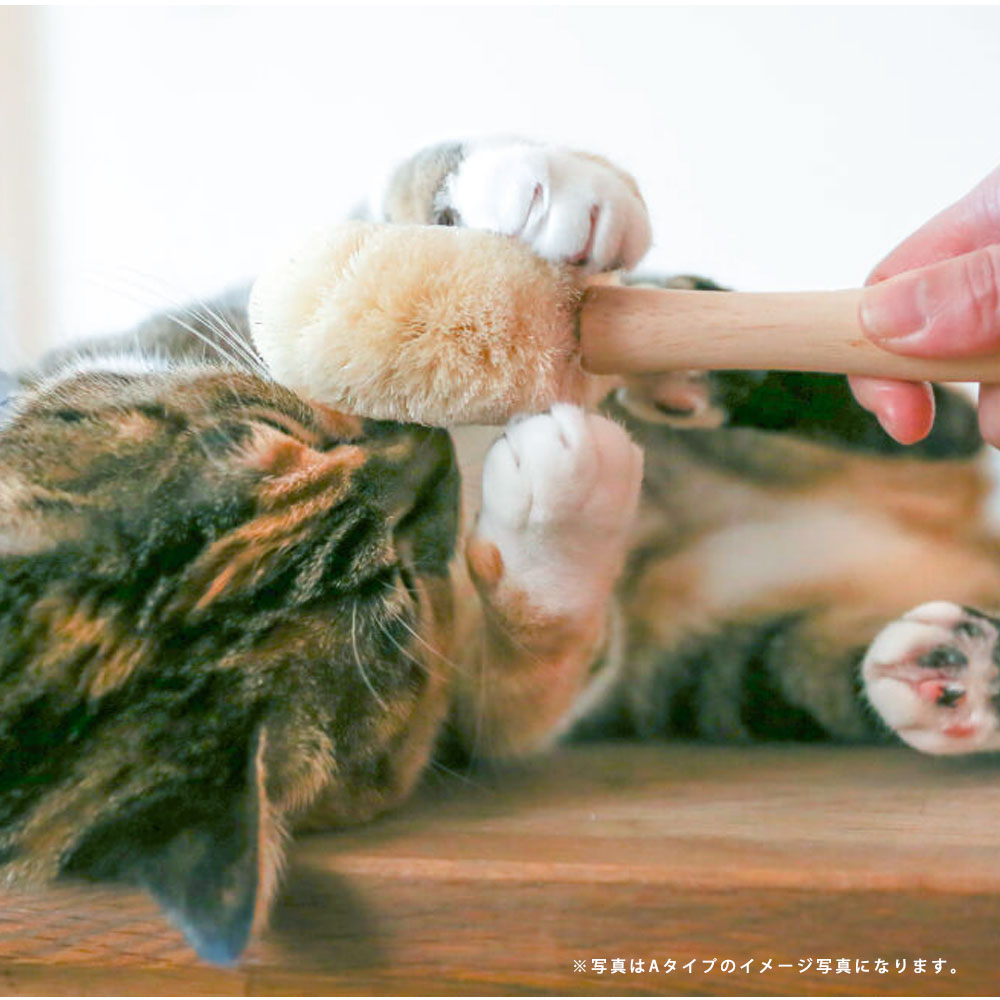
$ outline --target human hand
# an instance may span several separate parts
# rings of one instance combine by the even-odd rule
[[[860,323],[871,340],[887,350],[912,356],[934,358],[967,357],[1000,352],[1000,167],[960,200],[947,208],[906,239],[870,273],[861,305]],[[928,435],[934,419],[934,403],[930,385],[854,376],[849,380],[858,403],[875,413],[886,432],[902,443],[913,443]],[[979,400],[979,424],[984,439],[1000,448],[1000,385],[981,385]]]

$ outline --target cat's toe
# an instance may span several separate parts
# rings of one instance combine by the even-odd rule
[[[538,255],[553,262],[574,264],[589,272],[634,266],[646,252],[652,239],[647,208],[632,179],[604,160],[560,148],[513,142],[487,145],[472,149],[450,180],[442,197],[464,225],[515,237],[530,245]]]
[[[636,507],[642,472],[642,454],[623,428],[609,420],[568,404],[557,404],[548,412],[512,423],[491,449],[484,465],[483,494],[483,515],[522,527],[534,526],[546,531],[580,527],[614,529],[630,524]]]
[[[997,706],[1000,693],[1000,672],[998,668],[998,624],[994,619],[951,602],[937,601],[918,606],[881,630],[868,649],[861,668],[866,697],[883,721],[911,746],[931,754],[960,754],[1000,749],[1000,720]]]
[[[545,591],[551,606],[583,604],[601,598],[620,568],[638,503],[642,474],[642,452],[618,424],[574,406],[559,404],[549,412],[514,422],[492,447],[484,462],[482,507],[472,541],[492,544],[499,553],[507,576],[536,591]]]
[[[714,384],[716,373],[692,370],[683,370],[664,374],[632,376],[616,392],[616,400],[634,415],[649,423],[663,424],[683,429],[710,429],[722,426],[727,420],[727,410],[715,399]]]
[[[549,260],[574,264],[589,272],[597,272],[619,268],[632,269],[645,254],[651,244],[651,227],[646,206],[634,185],[614,167],[601,161],[563,150],[552,150],[549,155],[550,182],[546,212],[539,214],[525,230],[524,237],[538,254]]]
[[[491,231],[510,236],[523,237],[526,231],[535,227],[538,219],[548,209],[550,182],[546,153],[542,148],[522,143],[485,145],[470,153],[450,180],[446,198],[465,226]]]
[[[616,531],[632,521],[641,477],[641,452],[620,426],[604,418],[567,404],[556,404],[549,412],[517,425],[508,435],[519,450],[524,473],[531,480],[532,503],[528,521],[547,528],[586,528]]]

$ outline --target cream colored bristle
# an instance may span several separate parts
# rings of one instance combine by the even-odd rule
[[[354,222],[312,237],[260,277],[251,293],[251,329],[257,347],[276,379],[306,396],[362,416],[432,424],[502,423],[518,412],[537,412],[557,401],[583,401],[591,377],[581,371],[575,319],[580,293],[569,271],[543,261],[516,240],[472,230],[442,227],[390,226]]]

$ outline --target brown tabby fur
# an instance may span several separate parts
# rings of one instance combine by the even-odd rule
[[[457,526],[457,471],[445,432],[369,423],[306,404],[279,387],[244,373],[182,367],[167,374],[121,376],[82,371],[28,396],[0,438],[4,553],[0,558],[0,748],[0,849],[7,884],[44,881],[61,874],[132,878],[147,885],[200,936],[206,954],[225,957],[242,947],[249,905],[257,920],[275,881],[283,825],[312,807],[331,820],[368,818],[403,797],[422,767],[447,708],[450,662],[438,654],[454,618],[448,575]],[[216,868],[253,898],[227,903],[224,891],[204,916],[173,897]],[[218,942],[208,925],[227,928]]]
[[[701,384],[729,422],[718,430],[683,429],[684,415],[665,412],[663,424],[633,417],[628,388],[605,407],[647,450],[643,505],[631,556],[618,591],[622,614],[584,624],[548,615],[506,579],[502,553],[474,538],[459,556],[459,480],[452,443],[444,431],[360,420],[302,400],[269,381],[249,354],[245,320],[235,298],[218,315],[155,319],[138,332],[92,349],[172,357],[171,366],[86,362],[74,367],[54,358],[0,425],[0,865],[4,885],[39,884],[58,877],[129,880],[149,887],[206,958],[232,961],[261,922],[278,877],[284,831],[366,820],[407,795],[445,731],[467,755],[523,754],[548,742],[594,673],[618,671],[608,696],[577,720],[577,733],[687,734],[719,739],[765,737],[887,739],[858,694],[856,672],[861,651],[884,623],[926,599],[992,607],[1000,593],[1000,558],[980,526],[986,485],[975,459],[969,407],[941,395],[938,432],[920,451],[895,450],[849,401],[841,380],[810,376],[718,376]],[[388,202],[395,220],[456,222],[438,196],[462,149],[450,147],[416,159],[398,174]]]

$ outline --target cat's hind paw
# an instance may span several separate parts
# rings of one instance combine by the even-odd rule
[[[912,747],[930,754],[963,754],[1000,749],[998,644],[1000,624],[994,619],[951,602],[938,601],[920,605],[882,629],[870,645],[861,666],[865,695],[882,720]]]

